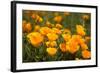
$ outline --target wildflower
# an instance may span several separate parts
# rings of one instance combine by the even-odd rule
[[[72,32],[68,29],[64,29],[63,32],[64,33],[70,33]]]
[[[82,57],[85,59],[87,59],[91,57],[91,55],[90,51],[86,50],[83,50],[82,53]]]
[[[36,15],[36,19],[38,22],[42,22],[43,21],[42,17],[41,17],[38,15]]]
[[[47,48],[47,50],[46,50],[49,55],[52,56],[56,54],[57,50],[56,48]]]
[[[22,22],[22,29],[24,33],[26,30],[26,23],[27,23],[24,19]]]
[[[69,52],[72,54],[73,54],[78,51],[80,46],[78,45],[75,44],[77,43],[73,44],[71,46],[71,43],[69,47],[67,44],[66,48],[67,47]]]
[[[82,36],[86,35],[85,30],[85,28],[81,25],[76,25],[76,30],[78,34]]]
[[[47,43],[46,41],[46,46],[49,47],[53,47],[57,46],[57,45],[56,41],[48,41]]]
[[[60,49],[62,52],[66,52],[67,51],[66,46],[66,44],[65,43],[61,43],[60,45]]]
[[[56,28],[57,28],[61,29],[62,27],[62,25],[60,24],[56,24]]]
[[[23,32],[30,32],[32,29],[31,23],[24,23],[23,21],[22,29],[23,27]]]
[[[38,21],[41,22],[43,21],[43,18],[41,16]]]
[[[62,38],[63,37],[65,41],[69,41],[71,39],[71,35],[69,34],[62,34]]]
[[[38,32],[31,32],[33,33],[29,33],[27,36],[27,37],[32,45],[35,46],[39,45],[43,40],[43,36]]]
[[[58,35],[54,33],[48,33],[47,36],[50,41],[54,41],[58,39]]]
[[[37,24],[34,28],[34,31],[39,31],[40,30],[40,26],[38,25]]]
[[[41,27],[40,30],[40,32],[42,35],[46,35],[51,32],[51,29],[47,27]]]
[[[34,21],[41,22],[43,21],[42,17],[41,17],[37,14],[32,14],[31,18],[32,17],[34,19],[36,20]]]
[[[87,44],[84,43],[82,44],[81,45],[82,50],[87,50],[88,48]]]
[[[70,38],[79,44],[84,42],[83,41],[83,40],[81,36],[79,35],[72,35],[72,38]]]
[[[81,45],[85,43],[85,39],[81,38],[78,40],[79,45],[80,44]]]
[[[54,16],[54,21],[58,22],[59,24],[62,20],[62,16],[56,16],[55,18]]]
[[[60,29],[54,28],[52,28],[52,33],[61,34],[62,33]]]
[[[69,40],[68,44],[66,46],[67,50],[72,54],[73,54],[79,50],[80,46],[77,44],[79,43],[72,39],[70,40]]]
[[[88,36],[85,37],[85,42],[88,43],[89,42],[91,38]]]
[[[34,19],[36,19],[36,14],[33,13],[31,17]]]
[[[54,26],[54,24],[51,24],[48,20],[46,23],[46,26],[50,28]]]
[[[76,42],[79,44],[77,45],[80,45],[82,49],[88,49],[88,47],[85,43],[85,39],[84,39],[79,35],[72,35],[72,39]]]
[[[26,32],[30,32],[32,29],[31,23],[27,23],[26,26]]]
[[[83,50],[88,49],[88,47],[86,43],[85,45],[85,40],[79,35],[73,35],[72,38],[74,41],[78,43],[78,45],[80,45],[82,49]]]
[[[89,19],[89,16],[88,15],[84,15],[83,14],[82,19],[87,20]]]

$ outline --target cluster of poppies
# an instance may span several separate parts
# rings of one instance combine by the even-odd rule
[[[33,54],[37,51],[35,50],[43,49],[43,51],[40,51],[36,53],[42,52],[46,54],[41,57],[44,59],[39,58],[38,54],[32,57],[34,57],[38,58],[36,57],[38,57],[39,61],[48,61],[48,59],[51,61],[54,60],[69,60],[73,59],[75,60],[86,59],[90,59],[91,57],[91,53],[90,48],[88,44],[89,42],[90,44],[90,36],[87,36],[86,29],[84,26],[85,25],[79,24],[75,24],[77,25],[73,28],[75,28],[75,32],[73,34],[71,31],[71,29],[70,29],[66,27],[65,27],[61,24],[63,17],[59,15],[57,15],[52,19],[57,23],[53,24],[51,23],[53,22],[47,21],[43,24],[45,25],[41,25],[37,24],[33,26],[35,27],[33,27],[32,23],[28,22],[24,20],[23,21],[22,25],[23,33],[23,34],[27,34],[25,36],[27,41],[25,41],[29,44],[27,45],[31,45],[31,48],[27,48],[29,49],[33,49],[34,51],[32,52]],[[34,21],[38,23],[40,23],[44,21],[44,19],[40,16],[37,14],[32,14],[31,16]],[[88,20],[89,18],[89,16],[87,15],[83,15],[85,16],[82,16],[84,20]],[[71,13],[66,13],[66,15],[68,15]],[[65,54],[69,54],[72,56],[67,55]],[[51,59],[48,58],[46,57],[50,57]],[[53,58],[55,58],[56,56],[56,59],[52,59]],[[68,57],[72,57],[73,58],[68,58]],[[31,58],[33,59],[35,58]],[[23,43],[24,45],[24,42]],[[40,48],[41,47],[43,48]],[[77,55],[79,56],[76,56]],[[57,59],[58,58],[60,59]]]

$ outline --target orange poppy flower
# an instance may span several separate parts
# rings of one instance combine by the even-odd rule
[[[71,53],[73,54],[79,50],[80,46],[77,44],[79,43],[72,39],[70,40],[69,40],[68,44],[66,46],[67,50]]]
[[[47,27],[41,27],[40,30],[40,32],[42,35],[46,35],[51,32],[51,29]]]
[[[56,24],[56,28],[57,28],[61,29],[62,27],[62,25],[60,24]]]
[[[60,45],[60,49],[62,52],[66,52],[67,51],[66,46],[66,44],[65,43],[61,43]]]
[[[81,44],[82,51],[83,50],[89,49],[88,48],[87,44],[83,43],[84,44]]]
[[[34,19],[36,19],[36,14],[33,13],[31,17]]]
[[[84,27],[81,25],[76,25],[76,29],[77,33],[78,34],[82,36],[86,35]]]
[[[87,50],[83,50],[82,53],[82,57],[86,59],[91,58],[91,52]]]
[[[30,43],[34,46],[38,46],[43,40],[43,36],[38,32],[31,32],[33,33],[29,33],[27,36],[29,40]]]
[[[38,25],[37,24],[34,28],[34,31],[39,31],[40,30],[40,26]]]
[[[69,41],[71,39],[71,35],[67,33],[68,34],[62,34],[62,38],[63,37],[65,41]]]
[[[88,15],[84,15],[83,14],[82,19],[87,20],[89,19],[89,16]]]
[[[27,23],[24,21],[23,20],[22,25],[23,32],[30,32],[32,29],[31,23]]]
[[[85,42],[88,43],[90,41],[91,37],[87,36],[85,38]]]
[[[54,16],[54,21],[58,22],[59,24],[62,20],[62,16],[56,16],[55,18]]]
[[[57,46],[57,45],[56,41],[48,41],[47,43],[46,41],[46,46],[49,47],[53,47]]]
[[[37,14],[32,14],[32,16],[30,16],[38,22],[42,22],[43,21],[42,17],[41,17]]]
[[[26,26],[26,32],[30,32],[32,29],[31,23],[27,23]]]
[[[58,39],[58,35],[54,33],[48,33],[47,36],[50,41],[54,41]]]
[[[84,42],[84,41],[80,35],[72,35],[72,38],[70,38],[79,44]]]
[[[52,28],[52,33],[61,34],[63,32],[61,30],[56,28]]]
[[[54,26],[54,24],[53,24],[48,21],[46,22],[46,26],[50,28]]]
[[[47,50],[46,50],[49,55],[52,56],[56,54],[57,50],[56,48],[47,48]]]

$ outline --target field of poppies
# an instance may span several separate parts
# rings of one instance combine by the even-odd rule
[[[84,60],[91,59],[91,22],[91,14],[89,13],[83,13],[67,12],[63,12],[47,11],[43,11],[27,10],[23,10],[22,15],[22,47],[22,59],[24,63],[31,62],[38,62],[55,61],[62,61],[79,60]]]

